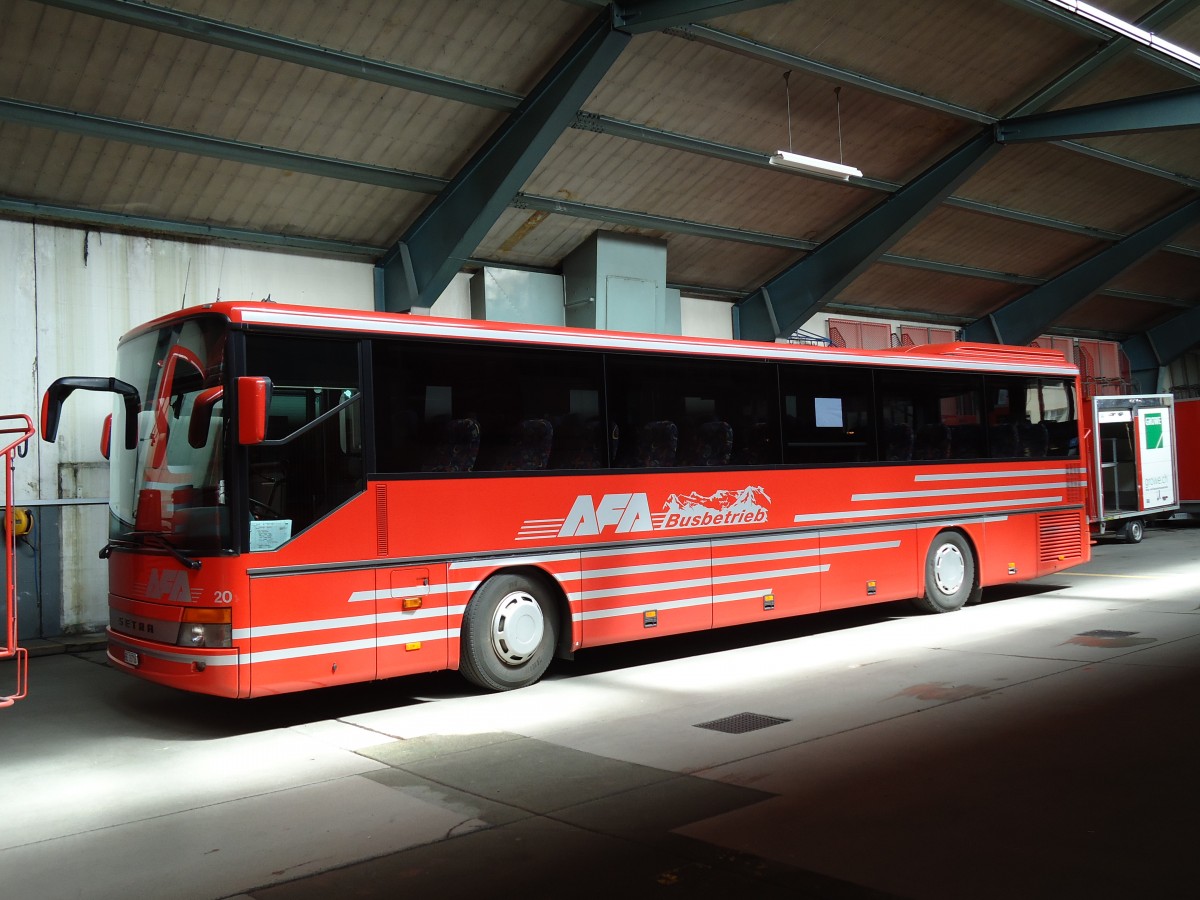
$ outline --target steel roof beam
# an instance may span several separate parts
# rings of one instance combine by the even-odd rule
[[[1185,353],[1200,346],[1200,305],[1174,317],[1142,333],[1130,336],[1121,345],[1130,361],[1131,372],[1139,391],[1156,392],[1161,371]]]
[[[377,304],[388,311],[401,311],[417,306],[430,306],[439,297],[563,131],[570,125],[580,108],[632,37],[613,29],[611,10],[603,11],[416,220],[381,263],[383,288]]]
[[[493,109],[506,110],[516,109],[522,99],[518,95],[390,63],[235,25],[217,20],[132,0],[39,0],[45,4],[232,49],[300,65]]]
[[[995,125],[997,142],[1007,143],[1043,142],[1132,133],[1140,133],[1194,127],[1200,125],[1200,87],[1191,87],[1178,90],[1001,120]]]
[[[841,84],[855,86],[877,94],[980,124],[992,124],[995,117],[929,95],[899,87],[857,72],[828,64],[735,34],[703,25],[689,25],[671,31],[682,36],[760,60],[770,62],[785,68],[803,71]]]
[[[437,193],[448,183],[446,179],[411,172],[215,137],[132,121],[80,113],[65,109],[0,97],[0,119],[40,128],[47,128],[81,135],[267,167],[421,193]]]
[[[17,198],[0,196],[0,214],[22,219],[49,220],[72,224],[90,225],[146,233],[171,234],[189,238],[221,241],[236,244],[343,257],[376,259],[384,252],[385,248],[360,243],[308,237],[303,235],[264,232],[210,224],[190,223],[166,219],[30,201]]]
[[[989,132],[984,132],[955,150],[884,201],[741,301],[736,310],[738,336],[745,339],[773,341],[794,331],[836,297],[839,291],[885,253],[886,249],[914,228],[939,204],[1001,149]]]
[[[132,143],[179,152],[420,193],[438,194],[450,181],[433,176],[217,138],[120,119],[80,114],[67,110],[0,98],[0,119],[38,127],[53,128],[86,136]],[[531,209],[639,228],[804,251],[815,249],[814,241],[548,197],[519,193],[510,205],[515,208]],[[1040,285],[1045,280],[940,261],[884,254],[879,261],[896,265],[1019,284]],[[1168,297],[1110,290],[1106,294],[1161,304],[1191,306],[1190,302]],[[1110,235],[1080,226],[1077,232],[1117,240],[1121,235]],[[382,255],[386,250],[356,245],[356,253]],[[120,226],[146,230],[154,219],[143,219],[140,224]],[[198,225],[200,235],[215,236],[211,227]],[[947,201],[970,209],[983,204]],[[187,233],[188,226],[180,222],[179,233]],[[85,210],[81,222],[93,221]],[[237,240],[245,243],[248,239],[245,232]]]
[[[138,122],[91,114],[0,97],[0,120],[191,154],[421,193],[438,194],[449,182],[446,178],[216,137]],[[572,127],[777,171],[763,153],[581,111],[576,117]],[[963,198],[949,197],[944,203],[958,208],[1104,240],[1119,240],[1123,234]],[[853,180],[856,186],[893,194],[901,186],[893,182],[865,177]],[[1183,247],[1171,247],[1177,253],[1200,256],[1200,250]],[[830,177],[829,181],[841,183],[841,179]]]
[[[616,28],[630,34],[637,34],[658,31],[671,27],[779,4],[787,0],[630,0],[616,4]]]
[[[522,102],[520,95],[359,55],[350,54],[233,25],[224,22],[130,0],[40,0],[46,4],[306,66],[492,109],[513,110]],[[760,43],[697,23],[669,31],[743,54],[801,70],[959,118],[994,125],[995,117]],[[571,126],[753,165],[767,165],[768,155],[583,112]],[[1109,240],[1119,239],[1120,234],[952,196],[945,203],[983,213]],[[1061,141],[1061,146],[1158,177],[1166,178],[1200,189],[1200,181],[1078,144]],[[1137,24],[1147,27],[1161,24],[1193,4],[1196,0],[1168,0]],[[891,192],[899,186],[879,179],[855,179],[855,185]],[[1171,252],[1200,255],[1200,251],[1172,246]],[[583,4],[599,10],[607,5],[599,0]],[[1122,37],[1110,44],[1131,46]],[[1018,110],[1025,111],[1031,104],[1025,103]]]
[[[1096,292],[1122,272],[1160,248],[1177,232],[1200,221],[1200,198],[1195,200],[1118,242],[1095,256],[1077,265],[986,317],[974,322],[965,329],[966,339],[975,341],[1027,345],[1069,310]]]

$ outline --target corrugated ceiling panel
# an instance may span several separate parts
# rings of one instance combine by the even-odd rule
[[[849,86],[835,98],[835,83],[794,70],[785,86],[783,68],[667,34],[652,34],[635,39],[585,105],[589,111],[658,128],[768,153],[789,148],[788,95],[791,109],[791,148],[794,152],[855,165],[872,177],[899,181],[926,162],[943,142],[963,133],[964,123]],[[841,116],[841,150],[839,146],[839,103]]]
[[[1158,252],[1146,258],[1117,277],[1111,284],[1113,288],[1169,297],[1200,300],[1200,257],[1168,252]]]
[[[1200,251],[1200,225],[1196,225],[1182,232],[1173,239],[1171,244],[1191,248]]]
[[[422,195],[216,160],[0,123],[0,156],[18,161],[16,166],[0,168],[0,194],[137,216],[158,217],[387,246],[405,221],[415,216],[429,199]]]
[[[959,196],[1026,211],[1078,224],[1090,225],[1125,234],[1145,223],[1147,215],[1174,208],[1189,191],[1173,182],[1127,169],[1053,145],[1013,145],[1005,148],[956,192]]]
[[[70,63],[63,66],[52,54],[31,53],[16,66],[0,68],[0,92],[18,99],[204,134],[450,178],[503,119],[502,113],[267,59],[84,16],[65,19],[60,15],[44,17],[38,39],[59,47]],[[98,40],[123,47],[114,69],[105,54],[90,52]],[[11,48],[9,38],[0,38],[6,59]]]
[[[947,274],[886,264],[877,264],[850,284],[837,298],[837,302],[948,315],[973,321],[1027,291],[1027,287],[989,280]]]
[[[1056,274],[1108,245],[1086,237],[948,207],[940,207],[888,251],[899,255],[952,263],[1005,273],[1017,273],[1045,278]]]
[[[297,2],[278,0],[250,4],[233,0],[175,0],[168,5],[184,11],[360,55],[397,62],[407,66],[520,94],[527,93],[562,51],[600,11],[549,0],[490,0],[486,3],[448,2],[431,3],[426,0],[344,0],[338,3]]]
[[[1166,39],[1193,52],[1200,52],[1200,8],[1194,7],[1164,27],[1159,28],[1155,31]]]
[[[1123,333],[1135,333],[1144,331],[1166,321],[1184,311],[1179,309],[1155,303],[1134,301],[1100,294],[1090,298],[1071,310],[1055,323],[1053,327],[1079,329],[1087,331],[1101,330]]]
[[[778,270],[792,263],[801,254],[782,249],[731,242],[719,241],[690,235],[676,235],[669,238],[668,255],[668,277],[669,281],[725,288],[748,293],[759,287],[766,279],[764,275]]]
[[[769,169],[752,167],[594,133],[573,130],[565,133],[525,186],[525,192],[747,230],[818,240],[829,236],[832,229],[846,217],[880,201],[879,193]]]
[[[830,3],[825,0],[796,0],[787,4],[713,20],[712,24],[761,42],[994,115],[1004,115],[1017,101],[1062,70],[1062,59],[1082,58],[1095,44],[1050,21],[997,0],[928,0],[918,3],[899,3],[892,0],[857,0],[853,3]]]
[[[1196,85],[1196,81],[1141,56],[1128,51],[1112,64],[1098,71],[1055,100],[1047,109],[1063,109],[1163,92]]]

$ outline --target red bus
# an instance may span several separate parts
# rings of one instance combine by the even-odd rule
[[[121,338],[116,378],[59,378],[43,400],[43,436],[53,441],[64,399],[77,388],[118,394],[105,442],[111,449],[109,658],[120,670],[173,687],[230,697],[249,697],[446,669],[494,691],[538,681],[550,661],[586,647],[906,598],[935,613],[978,600],[982,587],[1039,576],[1089,559],[1077,370],[1055,351],[966,344],[868,351],[592,331],[252,303],[215,303],[158,318]]]

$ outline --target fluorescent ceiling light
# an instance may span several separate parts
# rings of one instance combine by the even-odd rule
[[[862,172],[857,168],[781,150],[768,158],[771,164],[785,168],[832,176],[848,182],[850,176],[862,178]]]
[[[1195,68],[1200,68],[1200,56],[1186,49],[1167,41],[1151,32],[1146,31],[1096,7],[1078,0],[1046,0],[1046,2],[1064,9],[1080,17],[1105,27],[1118,34]]]

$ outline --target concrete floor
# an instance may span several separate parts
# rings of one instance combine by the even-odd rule
[[[0,895],[7,897],[149,898],[510,897],[1066,898],[1195,897],[1200,740],[1200,529],[1152,529],[1141,546],[1098,545],[1090,565],[1025,585],[986,592],[983,604],[944,617],[917,615],[898,604],[587,652],[530,689],[503,695],[475,694],[453,673],[240,703],[183,695],[119,675],[93,650],[32,659],[29,699],[0,714]],[[697,726],[741,714],[766,727],[735,733]],[[8,663],[0,665],[0,687],[11,683]]]

